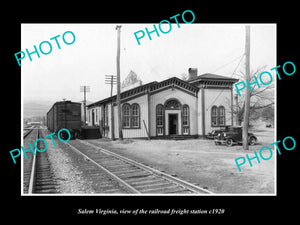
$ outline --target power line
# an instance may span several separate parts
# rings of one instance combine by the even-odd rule
[[[224,64],[212,72],[210,73],[214,73],[220,69],[232,63],[241,57],[242,57],[246,54],[243,53],[243,54],[239,56],[231,61],[225,64]]]
[[[246,54],[243,54],[237,66],[233,72],[231,76],[232,77],[234,75],[240,64],[245,55]]]
[[[239,62],[233,72],[231,76],[230,77],[231,79],[232,77],[235,73],[239,66],[242,61],[243,57],[244,59],[245,54],[243,54],[240,56],[238,57],[241,58]],[[224,89],[223,89],[214,100],[209,107],[206,108],[206,111],[210,108],[221,95],[223,93]],[[230,63],[225,64],[227,65]],[[237,58],[234,60],[235,61]]]

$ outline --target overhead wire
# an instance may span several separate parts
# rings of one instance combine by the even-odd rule
[[[245,54],[244,52],[243,54],[237,57],[231,61],[219,67],[212,72],[210,73],[214,73],[224,67],[232,63],[241,57],[242,57],[242,59]],[[240,61],[239,64],[241,61],[240,59]]]
[[[237,58],[236,58],[232,61],[231,62],[226,64],[227,65],[221,66],[223,67],[228,65],[229,64],[233,62],[239,58],[240,58],[240,60],[233,72],[231,76],[229,77],[232,78],[239,66],[243,59],[245,55],[245,53],[242,54],[242,55]],[[206,108],[206,111],[210,108],[221,95],[223,93],[224,89],[222,90],[221,91],[210,105],[210,106]],[[220,68],[214,71],[216,71],[220,69],[221,67],[218,67]]]

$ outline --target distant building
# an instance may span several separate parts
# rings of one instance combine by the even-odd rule
[[[143,138],[148,136],[148,133],[152,137],[169,137],[175,135],[183,136],[187,135],[191,136],[202,136],[207,134],[211,129],[223,127],[229,125],[233,125],[233,115],[231,110],[233,102],[233,94],[232,85],[239,80],[219,75],[207,73],[198,76],[196,68],[189,68],[189,79],[184,81],[176,77],[173,77],[160,82],[151,82],[128,90],[121,93],[121,101],[122,129],[124,138]],[[99,125],[103,136],[118,138],[118,117],[116,101],[116,95],[87,105],[87,113],[88,125]]]
[[[31,125],[42,125],[42,122],[40,120],[39,122],[37,121],[33,122],[29,122],[26,124]]]

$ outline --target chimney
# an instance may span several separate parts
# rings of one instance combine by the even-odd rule
[[[188,69],[189,75],[189,80],[192,80],[196,78],[197,76],[197,68],[190,68]]]

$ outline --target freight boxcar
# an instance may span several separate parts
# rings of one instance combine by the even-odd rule
[[[48,112],[47,115],[47,126],[50,131],[53,132],[57,133],[61,128],[65,128],[69,130],[71,134],[71,138],[73,139],[73,138],[77,137],[80,132],[81,128],[81,103],[72,102],[70,101],[61,101],[55,103]],[[68,134],[63,132],[60,132],[61,138],[63,139],[68,138]]]

